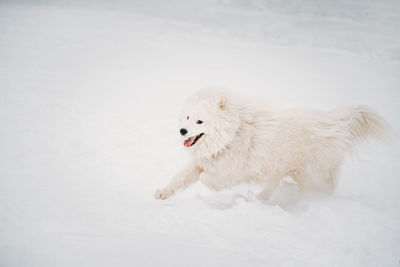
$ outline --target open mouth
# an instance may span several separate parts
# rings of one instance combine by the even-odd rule
[[[190,137],[184,141],[184,146],[186,147],[190,147],[194,145],[204,134],[205,133],[203,133],[199,134],[200,135]]]

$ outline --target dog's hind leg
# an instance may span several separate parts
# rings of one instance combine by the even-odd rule
[[[338,181],[337,177],[340,165],[338,165],[333,167],[328,171],[327,178],[327,185],[325,191],[330,194],[336,189]]]
[[[294,180],[298,183],[299,187],[302,191],[307,191],[324,192],[330,195],[334,191],[337,185],[337,178],[338,170],[340,165],[340,161],[333,163],[326,166],[320,166],[322,165],[317,166],[309,165],[304,167],[297,172],[293,176]]]
[[[265,179],[262,183],[262,191],[256,195],[257,199],[262,200],[268,200],[277,188],[279,185],[282,178],[282,176],[278,175],[274,175],[276,176],[270,176]]]

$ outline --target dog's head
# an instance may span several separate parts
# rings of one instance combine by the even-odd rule
[[[183,145],[191,152],[200,157],[210,157],[215,154],[224,149],[232,142],[239,126],[239,118],[236,110],[233,105],[229,102],[229,98],[224,94],[220,92],[214,92],[211,90],[202,90],[190,98],[186,103],[182,111],[180,122],[180,133],[182,137]]]

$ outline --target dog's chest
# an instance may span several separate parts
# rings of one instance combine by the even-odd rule
[[[221,176],[236,174],[236,175],[243,172],[243,162],[239,158],[235,158],[231,153],[226,153],[215,156],[211,158],[203,159],[198,159],[198,165],[206,172]]]

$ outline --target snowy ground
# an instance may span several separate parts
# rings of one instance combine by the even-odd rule
[[[373,142],[361,145],[343,166],[338,187],[334,196],[305,200],[292,207],[268,206],[252,199],[253,186],[243,186],[214,194],[199,184],[168,201],[153,200],[153,191],[165,184],[187,159],[178,137],[178,116],[182,102],[198,88],[209,85],[225,86],[242,95],[260,98],[281,107],[303,106],[328,109],[339,105],[364,103],[379,111],[392,125],[396,132],[400,131],[400,6],[399,0],[333,0],[277,1],[273,0],[141,1],[80,1],[31,1],[0,1],[0,266],[363,266],[400,266],[400,143],[397,134],[389,144]]]

